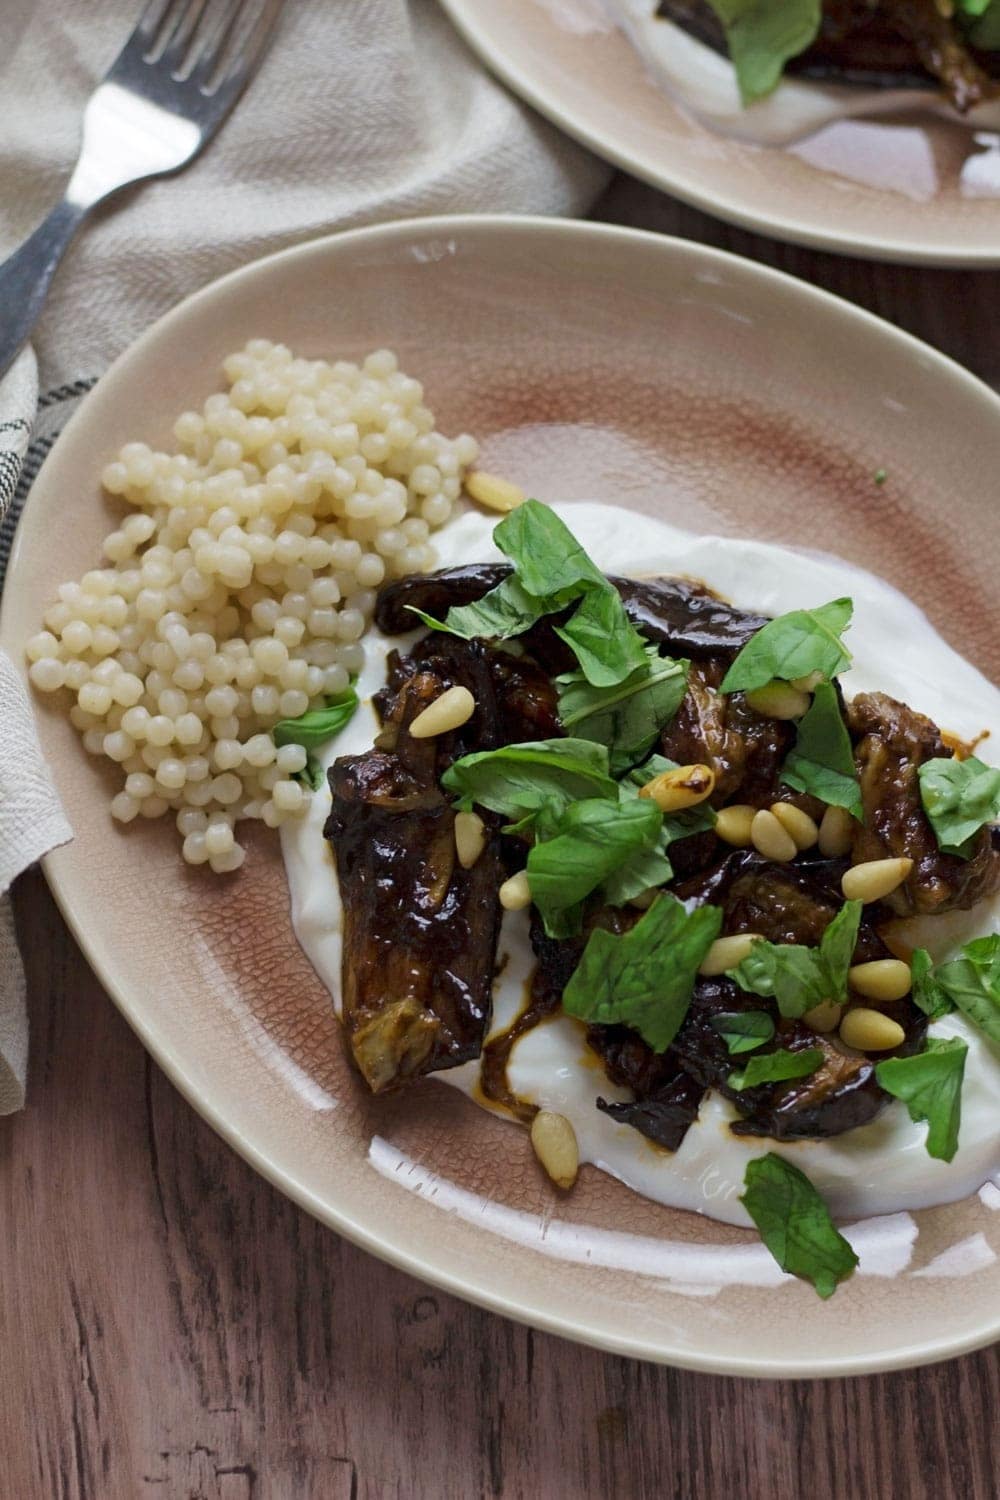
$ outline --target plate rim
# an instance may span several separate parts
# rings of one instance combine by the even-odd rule
[[[1000,1310],[994,1322],[955,1339],[913,1340],[888,1352],[813,1360],[769,1361],[765,1369],[749,1356],[718,1356],[711,1351],[646,1342],[642,1337],[623,1337],[522,1304],[451,1273],[445,1264],[431,1263],[325,1201],[228,1120],[201,1087],[178,1053],[161,1045],[144,1015],[117,980],[113,955],[104,951],[101,936],[87,930],[75,912],[72,886],[61,877],[61,850],[56,849],[42,860],[43,872],[59,909],[90,967],[123,1016],[174,1086],[214,1131],[269,1183],[324,1224],[379,1259],[442,1290],[519,1323],[609,1353],[698,1372],[752,1378],[828,1379],[916,1367],[957,1357],[1000,1340]],[[891,345],[929,362],[943,377],[959,384],[1000,423],[1000,395],[957,362],[911,334],[839,296],[780,271],[725,250],[677,237],[616,225],[556,217],[503,214],[470,214],[409,218],[320,236],[254,259],[199,288],[163,314],[115,359],[100,380],[143,358],[173,321],[264,266],[333,251],[345,243],[390,242],[445,233],[514,232],[528,239],[541,233],[580,242],[595,238],[622,243],[637,242],[668,257],[703,261],[762,285],[777,283],[781,293],[867,327]],[[21,644],[8,641],[6,590],[0,597],[0,649]],[[7,572],[16,569],[25,532],[19,523]],[[83,425],[89,407],[86,397],[63,431]],[[23,679],[25,671],[15,648],[11,656]]]
[[[995,269],[1000,267],[1000,226],[995,250],[971,250],[957,243],[950,246],[922,247],[905,240],[841,234],[833,230],[824,232],[787,216],[762,216],[718,196],[700,190],[696,183],[678,180],[642,154],[610,143],[585,120],[535,83],[513,59],[495,49],[477,13],[477,0],[438,0],[449,20],[481,61],[497,78],[560,130],[616,168],[714,218],[765,237],[819,251],[887,263],[951,269]],[[708,125],[699,127],[712,134]]]

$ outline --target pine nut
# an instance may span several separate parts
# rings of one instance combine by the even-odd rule
[[[782,720],[792,720],[801,717],[810,706],[810,699],[808,694],[799,690],[788,683],[776,679],[758,689],[746,693],[746,701],[754,711],[766,717]]]
[[[849,853],[853,842],[855,827],[855,820],[846,808],[830,805],[825,810],[819,828],[818,844],[820,852],[827,858],[839,858]]]
[[[852,866],[842,877],[842,891],[847,900],[857,899],[867,904],[879,900],[893,892],[905,881],[913,867],[912,859],[905,857],[868,861]]]
[[[745,847],[751,844],[751,827],[757,808],[744,804],[733,804],[718,810],[714,833],[725,842],[736,847]]]
[[[501,906],[506,910],[511,911],[521,910],[529,906],[531,902],[531,895],[527,872],[523,870],[508,878],[500,887],[498,893]]]
[[[863,1007],[856,1007],[845,1012],[840,1027],[840,1038],[847,1046],[865,1052],[890,1050],[900,1045],[905,1040],[905,1032],[899,1024],[879,1011]]]
[[[817,669],[807,675],[791,680],[791,685],[797,690],[804,693],[811,694],[823,679],[824,675],[822,671]]]
[[[706,765],[695,764],[675,768],[654,777],[639,790],[639,797],[652,799],[664,813],[671,813],[691,807],[703,801],[712,794],[715,783],[715,771]]]
[[[432,738],[458,728],[471,718],[475,710],[475,701],[470,691],[465,686],[454,686],[447,689],[415,717],[409,727],[409,732],[413,738]]]
[[[910,992],[912,981],[910,967],[900,959],[891,958],[872,961],[852,966],[848,972],[848,982],[855,992],[873,1001],[886,1003],[901,999]]]
[[[455,814],[454,834],[457,857],[462,868],[469,869],[475,865],[482,852],[486,842],[485,824],[480,816],[474,812],[461,811]]]
[[[698,969],[699,974],[705,976],[717,976],[738,965],[749,953],[754,943],[762,936],[753,932],[717,938],[709,947]]]
[[[811,848],[817,843],[819,832],[817,824],[806,812],[791,803],[777,802],[771,805],[771,811],[785,830],[791,836],[799,851]]]
[[[559,1187],[567,1191],[574,1185],[579,1168],[579,1152],[577,1140],[571,1123],[564,1115],[542,1109],[535,1115],[531,1128],[531,1142],[537,1158],[550,1178]]]
[[[501,477],[478,470],[468,473],[465,479],[465,489],[470,498],[490,509],[500,512],[509,512],[524,503],[526,496],[523,490],[515,484]]]
[[[841,1019],[843,1008],[840,1004],[832,1000],[824,1000],[803,1015],[802,1019],[812,1030],[820,1034],[826,1034],[835,1030]]]
[[[755,814],[751,829],[752,844],[767,859],[779,863],[793,860],[798,851],[794,840],[770,810],[762,809]]]

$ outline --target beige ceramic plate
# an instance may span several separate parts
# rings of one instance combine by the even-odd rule
[[[619,229],[545,220],[452,218],[405,223],[320,241],[259,262],[192,297],[156,325],[103,377],[50,456],[30,497],[4,599],[2,641],[15,659],[59,582],[90,567],[116,512],[98,489],[100,467],[124,439],[169,443],[173,416],[215,389],[222,356],[254,334],[284,340],[306,355],[349,355],[389,343],[423,380],[445,431],[468,428],[484,438],[484,462],[550,500],[604,496],[689,526],[824,547],[877,570],[915,596],[951,640],[985,669],[1000,667],[995,561],[988,546],[1000,459],[1000,401],[962,370],[884,323],[779,274],[690,244]],[[878,1274],[857,1277],[825,1305],[803,1284],[778,1280],[754,1235],[653,1205],[588,1167],[571,1197],[556,1197],[533,1163],[525,1136],[436,1082],[396,1099],[371,1100],[346,1065],[328,997],[293,939],[277,840],[263,832],[240,875],[219,881],[181,866],[170,826],[111,824],[106,783],[59,712],[40,704],[40,732],[77,836],[47,861],[49,879],[79,941],[129,1021],[186,1096],[251,1163],[310,1211],[369,1250],[445,1288],[540,1327],[624,1353],[710,1370],[776,1376],[865,1371],[941,1358],[985,1343],[999,1331],[1000,1213],[980,1197],[948,1208],[873,1222],[862,1233]]]
[[[910,263],[984,267],[1000,265],[1000,135],[922,116],[836,123],[793,149],[764,148],[726,138],[702,125],[652,84],[631,45],[605,18],[599,0],[441,0],[468,41],[503,80],[562,129],[625,170],[710,213],[765,234],[824,249]]]

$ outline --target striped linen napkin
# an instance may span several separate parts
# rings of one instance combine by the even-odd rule
[[[179,176],[141,186],[87,225],[59,272],[34,339],[43,394],[38,399],[34,357],[28,349],[0,386],[0,587],[16,520],[36,473],[63,424],[102,370],[156,318],[210,280],[258,256],[336,229],[413,215],[452,212],[581,213],[606,183],[610,171],[515,100],[477,63],[433,0],[288,0],[271,50],[233,114],[203,154]],[[59,198],[75,156],[84,102],[136,23],[141,0],[2,0],[0,15],[0,257],[10,253]],[[0,656],[0,1114],[23,1104],[27,1038],[23,978],[6,892],[20,870],[72,835],[44,774],[27,702],[11,663]]]

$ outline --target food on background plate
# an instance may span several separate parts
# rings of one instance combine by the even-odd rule
[[[873,577],[757,544],[698,539],[617,508],[575,504],[561,513],[529,500],[498,525],[494,540],[510,561],[492,563],[484,518],[464,515],[436,539],[452,567],[386,585],[379,594],[359,715],[327,752],[331,800],[283,835],[297,935],[335,995],[355,1066],[375,1093],[434,1074],[530,1129],[537,1156],[559,1187],[570,1187],[581,1159],[594,1161],[651,1197],[757,1227],[781,1264],[828,1296],[856,1261],[831,1216],[948,1201],[976,1189],[997,1166],[996,1098],[1000,1075],[1000,938],[995,931],[1000,885],[1000,773],[965,746],[959,755],[934,722],[888,689],[928,662],[960,698],[974,682],[988,727],[992,689],[941,642],[912,607]],[[708,573],[728,584],[754,573],[795,602],[785,613],[737,608],[690,577],[626,577],[596,567],[580,537],[606,556]],[[850,576],[867,617],[905,627],[863,640],[869,665],[860,675],[847,645],[853,598],[809,598],[809,574]],[[699,1190],[709,1170],[728,1186],[721,1200]],[[865,688],[848,697],[840,679],[850,672]],[[325,833],[336,861],[340,896],[322,843]]]
[[[1000,125],[1000,2],[994,0],[827,0],[605,0],[656,78],[695,112],[721,129],[770,143],[789,143],[841,117],[929,109],[979,127]]]
[[[132,509],[104,541],[105,565],[62,587],[27,649],[30,681],[42,692],[65,692],[71,718],[89,752],[120,767],[120,788],[111,800],[111,814],[122,823],[174,813],[185,860],[225,874],[245,859],[233,829],[241,819],[260,819],[272,828],[304,811],[316,777],[311,751],[349,717],[356,701],[352,683],[362,666],[364,634],[380,583],[433,565],[429,536],[449,518],[477,445],[466,435],[450,441],[438,432],[418,381],[401,372],[391,351],[375,351],[359,364],[297,358],[281,345],[257,338],[223,363],[229,387],[176,419],[173,454],[130,442],[102,473],[105,491]]]

